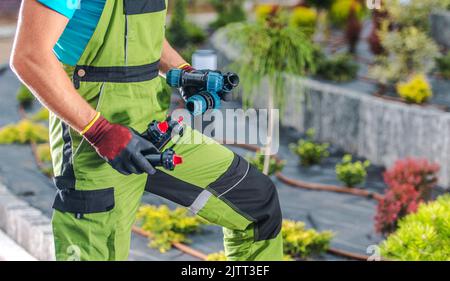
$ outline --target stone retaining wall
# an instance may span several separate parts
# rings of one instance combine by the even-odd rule
[[[440,44],[446,47],[446,48],[450,48],[450,11],[436,11],[430,16],[431,26],[431,32],[434,39]]]
[[[362,92],[352,91],[338,86],[293,76],[286,77],[288,95],[283,125],[292,127],[302,132],[311,127],[315,128],[318,140],[330,142],[353,154],[369,159],[373,163],[379,165],[390,166],[397,160],[410,156],[422,157],[440,164],[441,169],[438,182],[446,188],[450,185],[450,114],[433,108],[406,104],[384,100]],[[236,57],[236,49],[230,48],[223,33],[219,32],[213,38],[213,45],[219,53],[219,61],[224,62]],[[256,107],[264,107],[265,103],[263,98],[259,98]],[[260,91],[265,91],[266,87],[261,87]]]
[[[0,228],[10,237],[14,240],[22,247],[33,256],[39,260],[54,260],[54,251],[53,236],[50,221],[42,212],[37,209],[32,207],[27,203],[10,193],[6,187],[0,183]]]

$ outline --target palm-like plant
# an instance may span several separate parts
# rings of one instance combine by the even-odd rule
[[[263,79],[268,79],[269,85],[267,96],[267,106],[269,113],[269,122],[267,138],[264,151],[265,157],[263,173],[267,174],[269,169],[274,121],[274,117],[271,109],[278,107],[282,113],[285,102],[285,84],[284,75],[288,73],[298,75],[304,75],[308,69],[314,68],[314,50],[313,45],[308,37],[299,29],[288,24],[288,17],[281,11],[263,21],[232,24],[228,26],[228,37],[230,41],[240,48],[240,56],[236,61],[235,65],[242,78],[244,91],[243,97],[244,105],[248,106],[252,104],[261,92],[254,90],[259,86]]]

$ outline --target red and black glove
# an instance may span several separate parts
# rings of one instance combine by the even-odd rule
[[[158,149],[149,141],[142,137],[132,129],[118,124],[112,124],[103,117],[98,114],[88,127],[82,133],[85,139],[94,147],[98,154],[110,164],[117,171],[125,175],[146,173],[151,174],[155,174],[155,169],[145,157],[144,155],[159,153]]]

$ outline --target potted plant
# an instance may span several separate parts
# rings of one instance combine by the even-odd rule
[[[268,116],[268,132],[265,147],[263,151],[265,156],[263,172],[268,175],[269,170],[274,121],[274,116],[272,110],[276,107],[282,111],[286,100],[284,91],[285,85],[284,77],[286,73],[300,75],[304,74],[307,69],[313,68],[313,45],[308,37],[301,29],[289,24],[289,18],[281,9],[271,9],[268,17],[262,18],[255,22],[236,23],[229,26],[227,34],[230,41],[236,44],[240,48],[239,57],[236,61],[235,65],[242,78],[244,87],[243,96],[244,105],[249,105],[253,104],[256,98],[261,95],[267,100]],[[266,93],[258,90],[263,79],[267,79],[269,86]]]

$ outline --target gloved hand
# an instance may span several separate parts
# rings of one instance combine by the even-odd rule
[[[132,129],[118,124],[112,124],[99,114],[95,118],[82,133],[84,137],[95,149],[100,156],[104,159],[116,170],[122,174],[126,175],[133,174],[141,174],[143,173],[154,174],[155,170],[148,160],[143,156],[149,154],[154,154],[159,153],[158,149],[149,141],[142,137]]]

